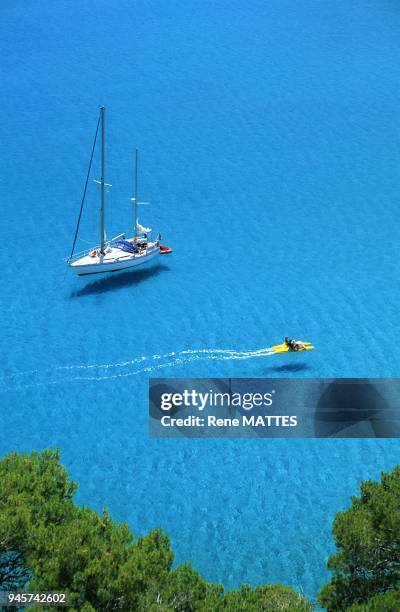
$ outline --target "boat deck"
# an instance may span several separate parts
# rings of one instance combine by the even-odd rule
[[[135,259],[140,260],[160,248],[154,243],[150,243],[147,248],[141,249],[137,253],[126,252],[119,248],[112,246],[107,248],[104,255],[100,255],[100,251],[98,248],[90,251],[90,252],[83,256],[70,262],[71,266],[77,265],[81,266],[86,265],[101,264],[105,265]]]

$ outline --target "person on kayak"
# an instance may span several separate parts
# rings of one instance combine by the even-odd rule
[[[285,343],[288,348],[293,351],[298,351],[305,350],[305,346],[303,342],[289,339],[288,337],[285,337]]]

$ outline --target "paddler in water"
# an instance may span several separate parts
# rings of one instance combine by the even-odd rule
[[[285,337],[284,341],[289,350],[294,351],[298,351],[305,350],[306,348],[303,342],[290,339],[287,337]]]

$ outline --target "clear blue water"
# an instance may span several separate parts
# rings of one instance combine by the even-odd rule
[[[3,1],[0,11],[1,95],[0,183],[3,261],[1,319],[1,452],[58,446],[73,478],[80,482],[79,500],[99,508],[106,504],[116,519],[128,521],[136,535],[159,525],[170,533],[178,561],[191,560],[204,576],[232,588],[243,582],[286,582],[313,596],[326,578],[325,561],[332,548],[330,528],[335,513],[346,506],[362,478],[373,478],[399,461],[399,442],[392,440],[223,441],[148,439],[147,392],[148,376],[399,376],[399,351],[388,338],[398,332],[398,235],[400,179],[400,9],[392,0],[273,0],[180,2],[80,0]],[[109,235],[129,228],[132,149],[141,148],[141,196],[152,205],[143,209],[140,220],[160,230],[175,252],[157,267],[96,281],[65,276],[63,257],[69,254],[99,103],[107,105],[107,178],[113,185],[106,220]],[[186,349],[225,348],[247,351],[272,345],[286,334],[315,341],[319,349],[304,356],[240,360],[153,358]],[[97,239],[97,193],[92,186],[80,234],[87,240]]]

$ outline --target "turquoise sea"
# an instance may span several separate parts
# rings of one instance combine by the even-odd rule
[[[400,172],[400,6],[392,0],[187,0],[124,0],[114,3],[103,0],[3,0],[0,10],[0,197],[2,237],[0,453],[58,446],[72,477],[80,483],[78,499],[99,509],[106,505],[117,520],[127,521],[136,535],[159,525],[170,534],[178,563],[190,559],[206,578],[233,588],[242,583],[285,582],[313,597],[326,578],[325,559],[333,549],[330,529],[335,512],[347,506],[361,479],[374,478],[400,461],[400,446],[397,440],[153,440],[148,437],[148,376],[294,377],[399,376],[398,334],[400,286],[398,281]],[[151,205],[141,208],[140,223],[152,225],[175,251],[154,267],[95,280],[65,275],[64,257],[69,254],[100,103],[107,106],[107,181],[113,185],[107,200],[106,223],[108,236],[128,229],[131,223],[132,153],[136,145],[141,151],[140,196]],[[176,353],[224,348],[247,353],[280,342],[284,335],[314,341],[318,350],[305,355],[215,360],[216,353]],[[97,240],[98,193],[91,183],[80,234],[86,241]]]

